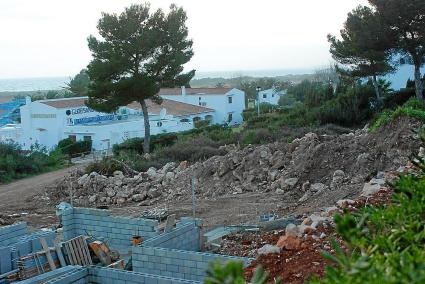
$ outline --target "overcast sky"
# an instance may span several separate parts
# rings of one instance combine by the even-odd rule
[[[326,37],[328,33],[338,33],[349,11],[360,4],[365,4],[367,0],[187,0],[151,0],[152,8],[161,7],[167,9],[171,2],[184,7],[187,12],[190,36],[194,41],[195,57],[185,66],[202,72],[211,71],[239,71],[250,70],[315,68],[329,64],[331,58],[328,51],[329,47]],[[142,3],[142,1],[126,0],[0,0],[0,78],[38,77],[53,76],[68,76],[73,75],[86,66],[91,58],[86,39],[88,35],[96,33],[96,24],[102,12],[119,12],[132,3]]]

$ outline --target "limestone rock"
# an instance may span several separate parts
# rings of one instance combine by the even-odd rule
[[[258,248],[258,253],[259,255],[263,255],[279,253],[281,249],[279,247],[268,244],[265,245],[259,249]]]
[[[297,183],[298,182],[298,178],[287,178],[289,179],[284,179],[281,185],[284,190],[288,190],[293,188]]]
[[[285,233],[286,236],[301,237],[301,233],[298,226],[294,224],[291,223],[286,226]]]
[[[302,241],[298,237],[285,235],[280,237],[276,245],[277,247],[281,249],[292,250],[298,250],[301,246]]]
[[[367,197],[371,196],[376,193],[380,191],[381,187],[379,184],[377,184],[365,183],[363,188],[361,196],[363,196]]]

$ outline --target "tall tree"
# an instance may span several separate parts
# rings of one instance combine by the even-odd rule
[[[188,39],[188,29],[186,25],[187,16],[183,9],[174,5],[170,5],[170,11],[166,14],[161,8],[150,14],[150,4],[128,6],[120,15],[103,13],[98,23],[98,29],[102,40],[90,35],[88,39],[88,45],[93,55],[93,59],[88,66],[88,73],[92,83],[90,84],[87,105],[99,111],[110,112],[116,111],[120,107],[136,101],[140,103],[143,112],[145,133],[144,142],[144,153],[150,153],[150,128],[147,104],[148,99],[160,104],[162,100],[158,93],[161,87],[187,86],[194,75],[195,70],[183,74],[183,65],[189,61],[193,55],[192,40]]]
[[[425,62],[425,0],[368,0],[371,5],[376,9],[377,13],[382,20],[390,29],[397,41],[397,49],[402,53],[409,55],[415,67],[414,76],[415,80],[416,96],[419,99],[423,99],[423,83],[421,79],[421,68]]]
[[[90,83],[90,79],[86,69],[82,69],[75,77],[71,78],[69,83],[67,83],[65,89],[78,96],[86,96],[88,92],[88,88]]]
[[[343,29],[340,31],[341,39],[337,39],[334,35],[328,35],[328,40],[331,44],[330,51],[334,59],[345,67],[339,70],[353,77],[370,77],[374,85],[377,98],[379,99],[381,95],[377,77],[393,71],[393,67],[389,63],[392,56],[390,50],[392,41],[390,34],[387,28],[375,14],[371,8],[363,6],[359,6],[349,13]]]

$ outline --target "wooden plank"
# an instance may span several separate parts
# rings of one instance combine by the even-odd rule
[[[92,260],[90,254],[90,253],[86,240],[83,238],[80,239],[80,240],[84,255],[85,255],[86,263],[86,265],[92,265]]]
[[[45,239],[46,238],[40,238],[39,240],[43,249],[45,252],[50,268],[52,271],[57,269],[56,268],[56,267],[51,254],[50,251],[50,250]]]
[[[74,239],[72,239],[69,244],[73,253],[74,253],[75,259],[75,264],[78,265],[82,265],[81,256],[79,252],[78,245],[77,247],[76,240]]]
[[[62,253],[61,246],[59,244],[55,243],[55,249],[60,263],[61,267],[65,267],[66,265],[66,263],[64,257]]]
[[[70,263],[72,265],[76,265],[78,264],[77,261],[75,254],[71,245],[70,242],[66,242],[68,243],[65,243],[67,248],[67,252],[69,257]]]

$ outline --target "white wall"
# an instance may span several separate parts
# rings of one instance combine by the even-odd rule
[[[263,103],[267,103],[275,105],[279,105],[278,104],[280,97],[281,96],[285,95],[285,92],[283,91],[278,91],[272,88],[273,89],[270,89],[262,91],[259,92],[259,100],[260,104]]]
[[[213,123],[218,124],[223,124],[228,122],[229,113],[232,113],[232,120],[229,125],[234,125],[241,124],[243,121],[242,113],[245,109],[245,93],[242,91],[237,89],[233,89],[225,94],[202,94],[180,95],[162,95],[163,98],[171,100],[190,104],[194,105],[201,106],[215,110],[214,119]],[[229,97],[233,98],[232,99],[232,103],[229,103]]]

